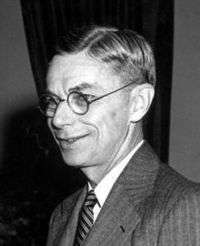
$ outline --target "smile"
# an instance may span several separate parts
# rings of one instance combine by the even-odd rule
[[[86,134],[84,135],[73,137],[68,138],[64,139],[58,138],[58,140],[63,148],[65,146],[67,145],[71,145],[78,141],[79,140],[84,138],[90,134]]]

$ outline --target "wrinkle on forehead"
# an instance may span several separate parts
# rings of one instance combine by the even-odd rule
[[[58,55],[54,56],[54,57],[51,62],[49,68],[49,75],[51,76],[52,73],[55,73],[55,68],[56,70],[56,74],[61,74],[66,73],[70,70],[73,76],[73,70],[76,70],[78,66],[79,67],[83,66],[92,67],[93,69],[102,67],[102,69],[106,67],[107,67],[105,63],[98,61],[94,59],[89,56],[84,52],[81,52],[77,54],[71,54],[65,53]]]
[[[108,79],[106,80],[112,79],[113,81],[114,77],[116,77],[115,79],[119,81],[119,77],[115,75],[109,65],[103,62],[98,61],[93,58],[89,57],[85,52],[81,52],[77,54],[70,54],[64,53],[60,55],[55,56],[50,64],[49,71],[47,77],[47,83],[62,82],[74,81],[78,80],[80,80],[75,83],[91,82],[94,84],[103,79]],[[72,85],[76,86],[76,84]]]

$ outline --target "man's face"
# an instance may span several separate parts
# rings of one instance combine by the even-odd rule
[[[120,148],[126,136],[128,124],[128,114],[127,93],[123,90],[94,102],[89,107],[89,111],[84,115],[78,115],[71,110],[66,102],[61,102],[59,105],[53,118],[48,118],[48,124],[57,144],[59,147],[64,160],[67,164],[83,168],[93,166],[100,167],[106,170]],[[81,53],[73,55],[66,54],[54,57],[47,76],[47,90],[60,98],[65,99],[70,91],[79,91],[86,94],[90,94],[94,97],[98,97],[114,90],[122,86],[119,76],[116,76],[108,66],[97,61]]]

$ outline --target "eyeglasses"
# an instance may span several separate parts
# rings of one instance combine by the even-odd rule
[[[73,91],[68,94],[67,99],[60,99],[59,97],[49,94],[44,94],[40,97],[39,102],[39,106],[40,110],[46,117],[51,118],[55,115],[57,108],[61,102],[67,102],[68,105],[73,112],[79,115],[83,115],[87,113],[89,109],[90,104],[94,102],[110,95],[127,87],[131,85],[136,82],[132,82],[128,84],[113,91],[103,95],[99,97],[94,98],[95,96],[89,94],[85,94],[77,91]]]

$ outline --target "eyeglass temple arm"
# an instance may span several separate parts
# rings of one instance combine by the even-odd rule
[[[91,103],[98,100],[110,95],[125,88],[129,86],[134,83],[137,83],[135,82],[135,81],[128,84],[113,91],[101,96],[94,99],[90,101],[87,102]]]

